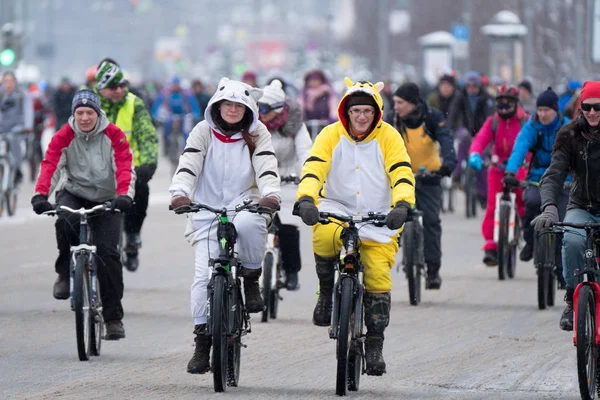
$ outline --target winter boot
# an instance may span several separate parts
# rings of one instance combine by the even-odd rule
[[[433,263],[427,265],[426,289],[439,290],[441,286],[442,280],[439,274],[439,272],[441,265],[438,263]]]
[[[258,313],[263,311],[264,307],[263,300],[261,296],[259,283],[258,281],[262,273],[262,267],[257,269],[242,269],[242,275],[244,279],[244,290],[246,310],[250,313]]]
[[[573,299],[574,289],[567,286],[566,293],[564,299],[566,303],[566,306],[561,316],[559,324],[560,328],[565,331],[573,331],[573,316],[574,312],[573,307]]]
[[[533,257],[533,253],[534,249],[532,244],[527,243],[520,252],[519,257],[520,260],[526,262],[530,261]]]
[[[187,367],[187,372],[191,374],[203,374],[210,371],[210,359],[211,337],[206,334],[206,324],[202,324],[198,325],[195,325],[194,334],[196,335],[195,340],[195,348],[194,353]]]
[[[53,295],[55,299],[64,300],[70,298],[70,279],[69,275],[61,275],[59,274],[54,284],[53,289]]]
[[[489,267],[494,267],[498,265],[498,257],[497,250],[485,250],[484,258],[483,259],[483,263],[487,265]]]
[[[141,240],[140,233],[138,232],[136,233],[127,233],[126,248],[125,247],[126,255],[126,260],[125,267],[129,272],[134,272],[138,269],[139,265],[138,250],[141,246]]]
[[[332,294],[333,290],[335,273],[334,268],[335,262],[335,258],[325,258],[315,254],[316,270],[319,280],[319,296],[313,314],[313,324],[317,326],[329,326],[331,322],[332,302]]]
[[[367,375],[380,376],[386,372],[386,365],[382,353],[384,338],[384,332],[389,323],[389,317],[391,302],[391,297],[390,293],[374,293],[366,292],[364,297],[365,319],[365,324],[367,328],[365,344],[366,371]]]

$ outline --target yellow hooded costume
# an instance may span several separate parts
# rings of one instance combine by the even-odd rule
[[[363,215],[370,211],[387,213],[401,200],[413,206],[415,202],[415,182],[409,157],[402,138],[392,126],[382,121],[383,102],[380,92],[384,83],[354,82],[346,78],[348,89],[338,105],[338,121],[324,128],[316,138],[309,157],[304,164],[296,199],[307,196],[313,199],[321,211],[325,211],[351,215]],[[384,227],[366,225],[360,229],[361,244],[361,257],[365,270],[365,287],[368,292],[382,293],[391,291],[392,283],[389,270],[394,266],[398,232]],[[377,106],[371,131],[359,139],[350,134],[349,120],[346,102],[355,94],[371,96]],[[321,257],[336,257],[341,249],[340,229],[335,224],[323,225],[318,224],[313,227],[313,251]]]

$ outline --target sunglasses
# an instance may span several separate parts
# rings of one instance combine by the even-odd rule
[[[266,114],[274,110],[280,109],[280,108],[284,107],[285,103],[283,102],[276,103],[272,104],[263,103],[258,101],[259,113],[264,114]]]
[[[496,103],[496,108],[499,110],[508,110],[514,107],[514,104],[509,102],[510,103]]]
[[[582,103],[581,105],[581,109],[586,112],[590,112],[593,108],[595,110],[593,111],[600,112],[600,103],[591,104],[589,103]]]
[[[126,83],[115,82],[106,86],[107,89],[115,90],[119,88],[124,88],[126,87]]]

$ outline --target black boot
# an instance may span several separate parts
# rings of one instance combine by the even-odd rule
[[[520,252],[519,257],[520,260],[526,262],[530,261],[533,257],[533,253],[534,249],[533,250],[533,245],[527,243]]]
[[[134,272],[138,269],[139,265],[138,250],[141,246],[141,237],[139,232],[135,233],[127,233],[126,248],[125,247],[126,255],[126,260],[125,267],[129,272]]]
[[[335,273],[334,268],[335,262],[335,258],[327,258],[319,256],[315,253],[316,270],[319,280],[319,296],[313,314],[313,324],[317,326],[329,326],[331,322],[332,302],[332,295],[334,283],[334,277]]]
[[[566,303],[566,306],[561,316],[559,324],[560,328],[565,331],[573,331],[573,299],[574,289],[567,286],[566,293],[564,299]]]
[[[389,317],[391,302],[391,297],[390,293],[372,293],[366,292],[364,297],[365,319],[365,324],[367,328],[365,343],[365,348],[366,370],[367,375],[380,376],[386,372],[386,365],[382,353],[384,338],[384,332],[389,323]]]
[[[257,269],[242,269],[242,275],[244,279],[244,290],[246,310],[250,313],[258,313],[263,311],[264,307],[263,300],[261,296],[259,283],[258,281],[262,272],[262,267]]]
[[[206,324],[195,325],[194,333],[195,335],[195,348],[194,353],[187,367],[187,372],[191,374],[203,374],[210,371],[210,359],[211,337],[206,334]]]
[[[483,263],[490,267],[493,267],[498,265],[498,261],[497,260],[498,256],[497,254],[497,250],[485,250],[484,258],[483,259]]]
[[[64,300],[70,298],[70,279],[69,275],[61,275],[59,274],[54,284],[53,289],[53,295],[55,299]]]
[[[442,280],[439,274],[439,272],[441,265],[438,263],[432,263],[427,265],[426,289],[435,290],[439,290],[441,286]]]

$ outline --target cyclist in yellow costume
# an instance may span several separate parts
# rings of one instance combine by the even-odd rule
[[[313,229],[313,247],[320,286],[320,294],[313,315],[313,323],[318,326],[328,326],[330,322],[335,271],[334,262],[341,249],[340,229],[336,224],[318,225],[318,210],[350,215],[363,215],[369,211],[389,213],[384,228],[366,224],[360,229],[361,247],[361,257],[364,268],[364,283],[366,291],[364,299],[366,333],[365,350],[367,375],[382,375],[386,368],[382,353],[385,329],[389,323],[392,282],[390,271],[394,265],[398,248],[397,237],[415,201],[415,183],[410,161],[402,138],[392,126],[382,120],[383,101],[380,93],[384,83],[354,82],[346,77],[347,91],[338,106],[338,121],[325,127],[317,136],[309,157],[304,164],[298,190],[295,211],[307,225],[316,225]]]

